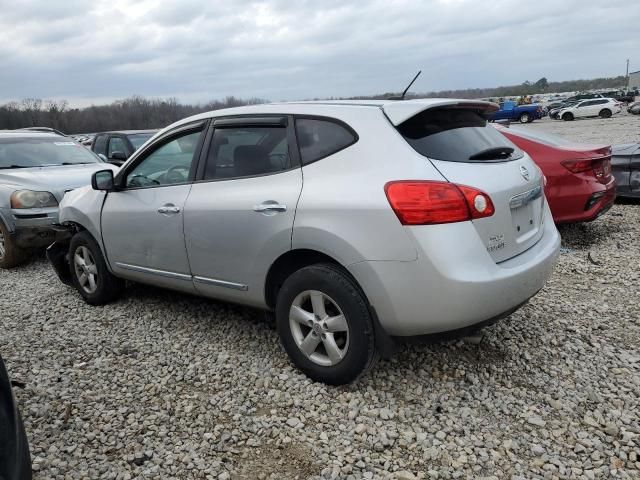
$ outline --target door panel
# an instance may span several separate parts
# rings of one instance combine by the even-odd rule
[[[191,188],[189,184],[130,190],[109,193],[106,199],[102,215],[102,233],[108,259],[114,272],[121,276],[138,281],[148,282],[185,291],[194,291],[186,252],[183,231],[183,214],[185,201]]]
[[[233,301],[238,300],[257,306],[264,306],[264,281],[269,268],[276,259],[291,248],[291,236],[297,203],[302,187],[302,173],[299,167],[278,174],[231,180],[198,183],[194,184],[185,207],[185,231],[186,245],[197,291],[205,295]]]

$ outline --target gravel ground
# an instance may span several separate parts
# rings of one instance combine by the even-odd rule
[[[523,128],[529,128],[537,130],[542,130],[557,134],[582,143],[593,143],[616,144],[636,142],[640,142],[640,115],[627,114],[625,106],[622,112],[607,119],[594,118],[582,119],[571,121],[553,120],[547,117],[539,121],[524,125]]]
[[[472,339],[406,347],[390,361],[383,361],[356,385],[337,388],[312,383],[292,368],[273,331],[259,312],[143,286],[132,286],[123,300],[105,307],[87,307],[73,290],[59,283],[43,258],[13,271],[0,271],[0,349],[14,378],[25,382],[25,388],[16,390],[31,444],[36,479],[73,478],[251,479],[260,478],[397,478],[640,478],[640,203],[617,204],[607,215],[590,224],[562,227],[563,249],[556,271],[546,287],[531,302],[505,320],[485,330],[480,344]],[[553,128],[573,129],[577,123],[552,122]],[[543,128],[549,122],[540,122],[532,128]]]

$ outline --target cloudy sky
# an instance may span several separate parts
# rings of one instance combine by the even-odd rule
[[[281,100],[379,93],[401,89],[419,68],[424,73],[411,91],[421,91],[516,84],[546,76],[550,81],[624,74],[625,60],[631,58],[631,70],[640,70],[640,2],[629,0],[365,0],[359,1],[329,0],[0,0],[0,102],[28,97],[68,99],[72,105],[97,104],[137,94],[152,97],[174,96],[185,102],[202,102],[231,95]]]

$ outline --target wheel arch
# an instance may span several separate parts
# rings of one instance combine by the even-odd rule
[[[307,266],[320,263],[331,264],[353,279],[354,282],[359,286],[358,282],[355,279],[341,263],[333,257],[325,253],[315,250],[307,248],[300,248],[287,251],[275,260],[270,267],[267,273],[264,289],[265,301],[267,305],[270,309],[274,309],[279,289],[287,278],[296,271]]]

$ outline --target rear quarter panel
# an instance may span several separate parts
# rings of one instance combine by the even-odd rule
[[[417,258],[416,248],[390,206],[384,190],[385,184],[392,180],[415,179],[427,179],[442,180],[443,178],[427,159],[417,154],[388,121],[380,109],[369,108],[365,109],[350,109],[338,117],[358,133],[359,139],[355,144],[335,154],[303,167],[303,188],[296,215],[293,234],[293,249],[307,248],[322,252],[347,265],[366,260],[397,261],[411,261]]]

